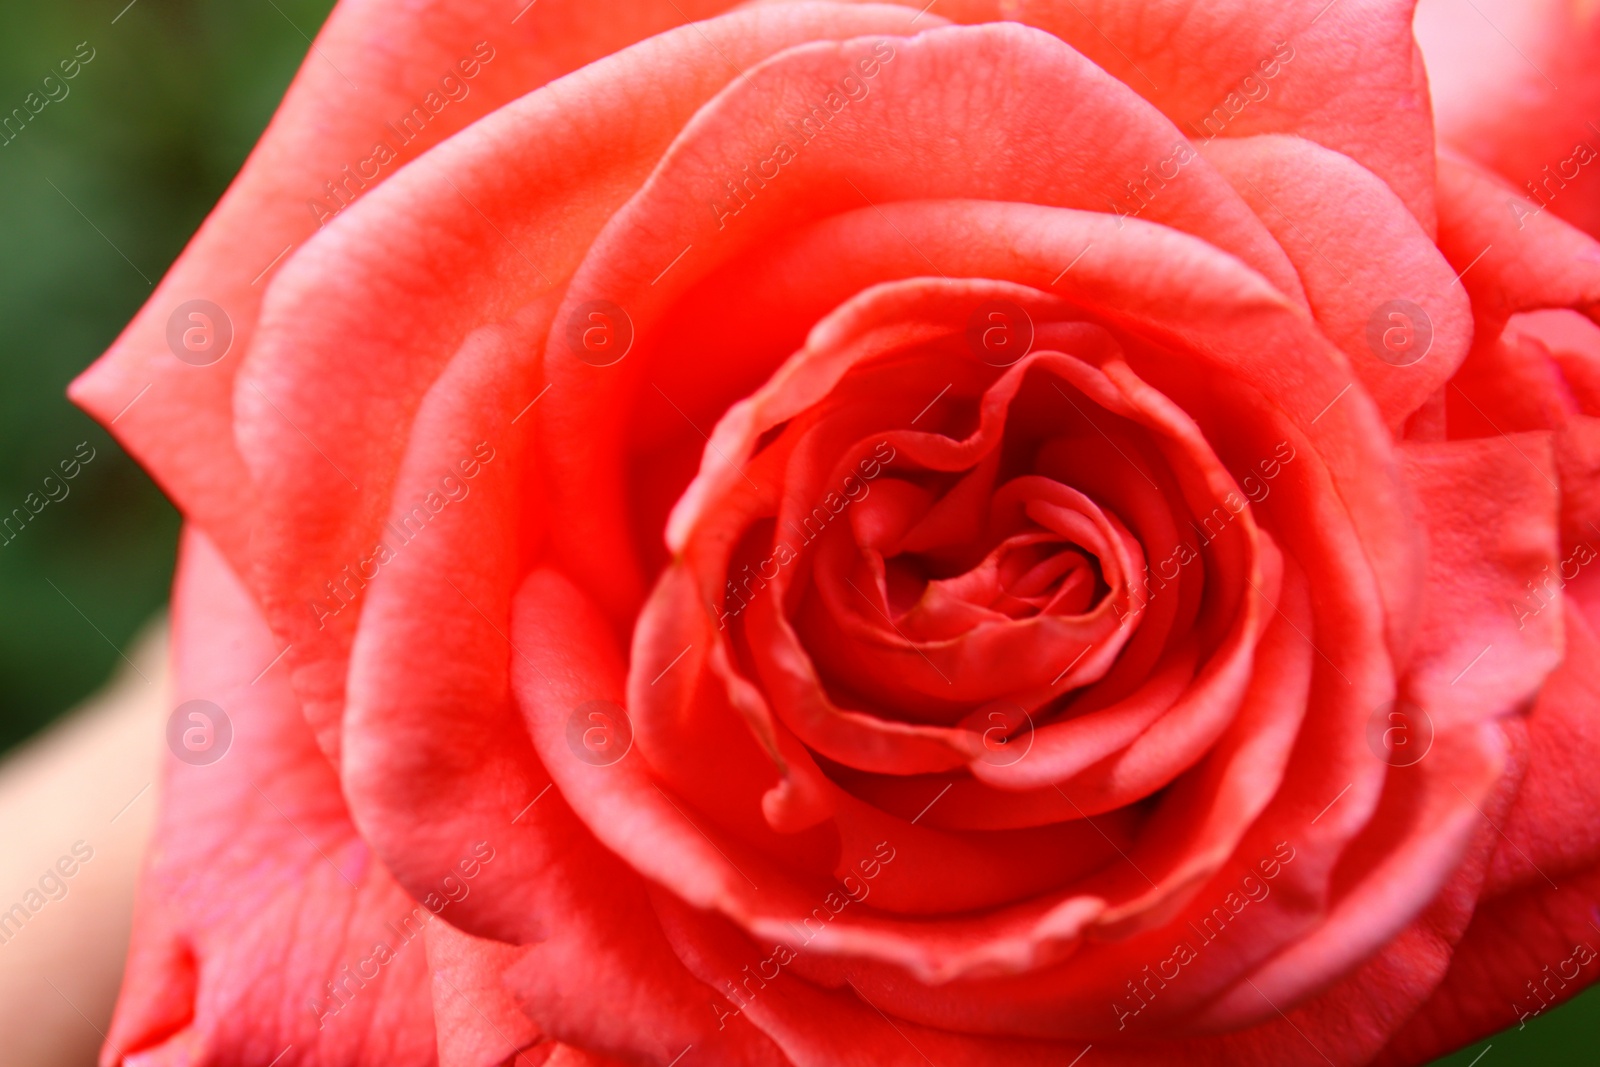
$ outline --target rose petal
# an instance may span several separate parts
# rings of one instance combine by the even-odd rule
[[[1590,5],[1561,0],[1425,0],[1417,5],[1416,34],[1427,63],[1428,78],[1440,140],[1501,175],[1516,191],[1517,200],[1505,206],[1516,217],[1547,210],[1600,238],[1600,178],[1595,177],[1597,133],[1588,120],[1600,113],[1600,78],[1596,78],[1594,59],[1600,52],[1600,23]]]
[[[1296,134],[1357,160],[1393,188],[1428,233],[1434,226],[1433,174],[1429,159],[1434,138],[1427,90],[1412,33],[1413,0],[1372,0],[1356,3],[1298,0],[1266,6],[1244,0],[1208,3],[1172,0],[1128,4],[1117,0],[1078,0],[1065,5],[1045,0],[958,0],[938,7],[958,22],[998,18],[1017,19],[1057,34],[1150,101],[1195,141],[1276,133]]]
[[[1485,888],[1486,897],[1493,898],[1527,888],[1546,889],[1550,878],[1565,882],[1569,874],[1593,867],[1600,854],[1600,830],[1592,814],[1600,808],[1600,787],[1590,769],[1600,749],[1600,728],[1593,713],[1600,682],[1595,669],[1600,648],[1590,619],[1569,601],[1561,606],[1566,638],[1566,657],[1542,688],[1527,718],[1529,739],[1528,768],[1506,820]]]
[[[1349,159],[1301,138],[1274,135],[1220,138],[1205,145],[1204,153],[1231,181],[1279,240],[1296,266],[1319,324],[1344,352],[1391,427],[1396,429],[1457,369],[1472,339],[1469,301],[1431,239],[1387,185]],[[1373,317],[1386,329],[1392,322],[1382,314],[1389,302],[1403,299],[1421,308],[1421,317],[1407,309],[1401,322],[1414,331],[1411,344],[1420,344],[1421,330],[1428,330],[1429,348],[1395,353],[1373,346]]]
[[[701,17],[727,5],[719,0],[685,0],[679,10],[637,0],[613,6],[606,20],[587,18],[582,0],[549,0],[512,22],[492,0],[412,3],[401,20],[388,2],[341,3],[330,17],[267,132],[221,202],[135,319],[101,360],[73,384],[71,396],[103,422],[115,421],[118,440],[147,466],[190,518],[208,532],[248,583],[254,579],[246,563],[256,501],[232,433],[234,379],[253,337],[268,274],[287,252],[312,237],[329,211],[392,175],[398,166],[497,107],[569,71],[690,17]],[[168,320],[180,304],[197,297],[217,303],[232,323],[232,348],[212,367],[194,367],[178,361],[167,345]],[[421,132],[404,141],[386,123],[400,121],[431,95],[440,105],[422,113]],[[392,141],[395,158],[366,180],[354,172],[373,156],[374,141]],[[454,73],[467,95],[447,101],[438,96],[441,76]],[[328,196],[323,183],[339,183],[338,200],[324,200],[323,216],[307,206]],[[461,61],[479,68],[473,79],[459,79]]]
[[[428,387],[478,328],[511,318],[564,281],[605,219],[648,172],[676,129],[735,73],[725,64],[748,65],[781,48],[821,36],[903,27],[908,16],[902,9],[809,5],[737,14],[662,34],[516,100],[411,164],[330,225],[279,271],[236,390],[237,439],[260,498],[250,549],[267,617],[288,646],[298,693],[328,754],[337,759],[337,729],[353,613],[320,629],[306,607],[345,564],[367,553],[389,512],[406,432]]]
[[[1419,501],[1418,516],[1429,539],[1426,605],[1403,686],[1406,698],[1417,703],[1430,718],[1433,730],[1451,730],[1456,724],[1504,714],[1535,694],[1548,673],[1561,662],[1564,646],[1559,612],[1540,612],[1527,584],[1541,581],[1559,563],[1558,496],[1549,441],[1544,435],[1523,434],[1426,445],[1406,445],[1402,451],[1402,468]]]
[[[1542,880],[1481,905],[1452,955],[1446,978],[1426,1003],[1392,1041],[1375,1063],[1387,1067],[1423,1062],[1514,1024],[1520,1030],[1543,1012],[1573,996],[1593,981],[1595,898],[1600,895],[1600,872],[1592,868],[1568,874],[1557,889]]]
[[[432,982],[433,1009],[439,1032],[439,1067],[500,1067],[510,1056],[514,1065],[548,1063],[549,1042],[537,1049],[542,1035],[500,981],[503,971],[528,951],[525,947],[471,937],[445,922],[430,924],[424,936]]]
[[[174,602],[175,696],[212,702],[231,723],[231,744],[219,761],[204,766],[171,760],[164,769],[162,808],[151,858],[144,872],[123,995],[108,1035],[102,1063],[149,1067],[194,1063],[267,1063],[293,1045],[295,1064],[432,1064],[435,1046],[425,951],[416,937],[438,921],[395,883],[351,825],[334,776],[314,744],[280,670],[260,675],[279,650],[238,579],[203,534],[191,528],[185,538]],[[217,718],[215,740],[225,737]]]
[[[606,299],[625,308],[642,338],[650,338],[660,316],[680,294],[720,264],[780,232],[842,210],[922,197],[990,197],[1102,210],[1116,173],[1137,174],[1142,164],[1188,148],[1171,124],[1131,92],[1051,36],[1012,25],[940,28],[888,46],[895,58],[882,58],[870,94],[828,123],[827,135],[793,147],[794,160],[731,218],[706,206],[727,177],[797,136],[782,123],[874,55],[873,40],[797,47],[761,65],[709,104],[681,135],[652,178],[605,227],[573,281],[558,321],[587,301]],[[618,392],[650,366],[647,356],[622,362],[611,374],[597,374],[555,339],[563,354],[553,355],[549,372],[558,389],[569,389],[573,401],[551,415],[554,507],[581,516],[558,540],[562,561],[614,611],[638,603],[617,565],[627,524],[620,500],[593,493],[593,472],[614,464],[609,427],[620,424]],[[1298,300],[1299,284],[1281,250],[1224,180],[1197,158],[1180,171],[1181,195],[1153,199],[1145,216],[1197,234],[1245,260]]]
[[[1573,308],[1593,318],[1600,313],[1600,247],[1595,240],[1550,214],[1520,219],[1507,206],[1517,202],[1517,193],[1499,179],[1471,162],[1446,156],[1439,159],[1439,247],[1454,268],[1471,297],[1480,338],[1498,333],[1510,316],[1518,312],[1557,307]]]

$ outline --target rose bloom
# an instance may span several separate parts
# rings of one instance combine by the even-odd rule
[[[259,148],[149,303],[72,393],[151,469],[188,519],[173,603],[176,726],[107,1065],[604,1064],[1413,1064],[1540,1013],[1594,981],[1600,846],[1600,641],[1600,270],[1593,178],[1594,5],[1552,2],[1515,10],[1524,59],[1441,2],[1425,67],[1405,0],[801,3],[347,0],[332,15]],[[1559,54],[1563,97],[1520,65]]]

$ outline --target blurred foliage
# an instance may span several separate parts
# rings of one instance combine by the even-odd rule
[[[1560,1007],[1528,1020],[1523,1028],[1514,1027],[1435,1062],[1431,1067],[1508,1067],[1512,1065],[1563,1065],[1594,1064],[1600,1056],[1600,986],[1595,986]],[[1521,1005],[1526,1011],[1537,1003],[1525,992]],[[1600,947],[1600,937],[1587,939],[1592,946]],[[1554,966],[1559,960],[1545,961]],[[1508,1004],[1507,1011],[1517,1010]]]
[[[44,498],[43,481],[86,440],[96,453],[58,502],[50,502],[0,552],[0,751],[27,736],[104,683],[136,630],[165,602],[179,521],[160,493],[104,431],[65,400],[64,386],[114,340],[229,183],[267,122],[332,0],[136,0],[61,0],[47,4],[7,4],[0,39],[0,115],[10,115],[75,53],[94,56],[0,153],[0,516]]]
[[[70,83],[67,97],[50,103],[0,154],[0,516],[19,506],[85,440],[97,451],[61,501],[48,504],[14,539],[0,546],[0,751],[31,734],[103,683],[136,631],[166,600],[178,525],[177,515],[145,475],[99,427],[65,400],[66,384],[114,340],[225,189],[259,136],[328,10],[332,0],[59,0],[53,4],[9,5],[0,39],[0,115],[17,106],[86,41],[95,56]],[[1600,989],[1592,989],[1571,1004],[1437,1062],[1443,1067],[1591,1063],[1600,1044]]]

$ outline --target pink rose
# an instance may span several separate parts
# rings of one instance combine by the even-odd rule
[[[919,1064],[1414,1063],[1541,1012],[1591,983],[1600,820],[1592,763],[1600,452],[1600,247],[1556,214],[1506,211],[1509,185],[1465,157],[1440,158],[1408,2],[784,4],[450,4],[343,3],[241,177],[129,330],[73,390],[153,470],[190,519],[175,597],[177,739],[107,1064]]]

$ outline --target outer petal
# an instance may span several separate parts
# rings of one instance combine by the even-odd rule
[[[104,423],[115,422],[118,439],[149,469],[192,521],[207,531],[248,581],[245,559],[255,501],[232,432],[232,384],[253,337],[268,276],[286,255],[306,241],[333,212],[391,175],[404,162],[500,105],[558,76],[640,38],[729,5],[723,0],[631,0],[610,4],[605,18],[594,18],[586,0],[545,0],[513,21],[504,4],[488,0],[345,0],[327,22],[270,127],[225,196],[148,302],[102,359],[73,385],[72,397]],[[169,320],[181,304],[196,298],[211,300],[231,319],[232,345],[217,363],[200,368],[179,361],[168,345]],[[446,75],[455,75],[460,88],[410,138],[393,126],[419,107],[435,107]],[[388,144],[394,156],[363,178],[377,142]],[[462,60],[478,70],[463,80]]]
[[[1440,731],[1466,722],[1505,714],[1523,705],[1562,659],[1564,649],[1559,612],[1517,612],[1517,604],[1529,599],[1528,587],[1558,565],[1560,551],[1558,495],[1549,441],[1545,434],[1527,434],[1404,447],[1403,470],[1419,498],[1419,515],[1430,540],[1425,610],[1404,685],[1404,697],[1419,704]]]
[[[511,632],[510,607],[521,559],[516,503],[526,477],[513,421],[524,402],[531,361],[527,330],[543,327],[549,311],[535,306],[526,322],[483,330],[451,364],[422,405],[400,474],[393,521],[382,535],[396,547],[372,588],[353,662],[343,770],[346,790],[365,835],[419,897],[461,882],[459,841],[487,840],[497,855],[448,914],[454,924],[498,941],[442,930],[430,935],[429,955],[436,963],[433,991],[446,1067],[482,1067],[542,1032],[620,1056],[649,1056],[665,1064],[687,1044],[704,1043],[709,1013],[693,1010],[700,991],[662,944],[636,875],[603,850],[576,819],[531,748],[510,700],[508,666],[527,663],[535,646]],[[411,510],[464,456],[472,459],[476,475],[459,474],[460,495],[404,543],[396,535]],[[776,1062],[769,1048],[741,1022],[725,1038],[745,1063]],[[620,1027],[609,1004],[594,1004],[594,989],[631,1004]],[[470,1028],[475,1019],[492,1021],[488,1032]]]
[[[498,1067],[511,1056],[516,1067],[540,1063],[554,1050],[549,1042],[540,1043],[540,1032],[501,982],[502,972],[526,953],[524,947],[471,937],[447,923],[433,923],[426,930],[427,955],[432,979],[433,1006],[439,1035],[439,1067]],[[518,1054],[533,1047],[529,1055]]]
[[[1467,296],[1432,240],[1389,187],[1349,159],[1296,136],[1221,138],[1206,145],[1205,155],[1224,172],[1289,253],[1306,289],[1315,316],[1331,340],[1341,347],[1393,430],[1402,424],[1457,369],[1471,342],[1472,322]],[[1390,325],[1385,306],[1400,299],[1414,304],[1422,313],[1402,312],[1412,344],[1420,344],[1425,329],[1428,349],[1396,351],[1381,344]]]
[[[1600,133],[1595,124],[1600,115],[1600,9],[1585,0],[1422,0],[1417,9],[1416,33],[1425,56],[1440,140],[1499,174],[1515,189],[1515,198],[1501,208],[1511,217],[1524,218],[1547,210],[1600,238]]]
[[[1513,313],[1548,308],[1572,308],[1593,318],[1600,313],[1600,244],[1550,213],[1520,219],[1508,207],[1516,198],[1510,186],[1474,163],[1444,156],[1439,163],[1440,247],[1470,295],[1479,325],[1478,343],[1496,335]]]
[[[325,751],[336,757],[347,658],[358,612],[321,619],[311,605],[348,579],[341,571],[369,553],[390,510],[407,432],[428,389],[478,329],[506,320],[563,284],[610,213],[643,181],[678,129],[738,71],[785,47],[821,37],[903,29],[910,16],[905,9],[812,3],[730,15],[658,36],[521,98],[417,161],[333,223],[281,270],[236,390],[238,443],[261,499],[251,549],[266,616],[288,646],[296,687]],[[569,403],[561,386],[538,414]],[[525,341],[528,357],[538,356],[537,342]]]
[[[1521,1025],[1593,984],[1600,969],[1594,954],[1597,943],[1595,899],[1600,895],[1600,871],[1592,868],[1563,877],[1557,888],[1543,881],[1482,904],[1454,952],[1447,977],[1425,1006],[1412,1018],[1375,1063],[1387,1067],[1421,1063],[1497,1030]]]
[[[1195,141],[1269,133],[1295,134],[1352,157],[1396,191],[1427,233],[1433,229],[1432,123],[1420,58],[1410,31],[1415,0],[1294,0],[1268,4],[1245,0],[1147,0],[1141,3],[1104,0],[954,0],[934,9],[958,21],[1003,18],[1026,22],[1054,32],[1152,102]]]
[[[122,995],[101,1063],[134,1067],[266,1067],[268,1063],[335,1066],[433,1064],[435,1043],[425,952],[419,938],[424,927],[438,921],[400,889],[349,824],[333,773],[317,751],[280,670],[260,674],[277,652],[272,638],[238,582],[209,542],[192,530],[186,539],[174,603],[175,695],[180,701],[207,700],[219,707],[232,725],[232,744],[220,761],[200,767],[170,759],[156,841],[143,875],[130,960]],[[386,945],[386,962],[375,962],[378,943]]]
[[[1600,864],[1600,784],[1590,770],[1600,758],[1600,678],[1595,667],[1600,661],[1600,645],[1591,620],[1569,600],[1551,609],[1563,612],[1566,633],[1567,657],[1545,684],[1527,719],[1529,739],[1528,766],[1519,794],[1507,818],[1485,892],[1492,897],[1527,888],[1550,888],[1550,879],[1564,884],[1570,872],[1583,872]]]

